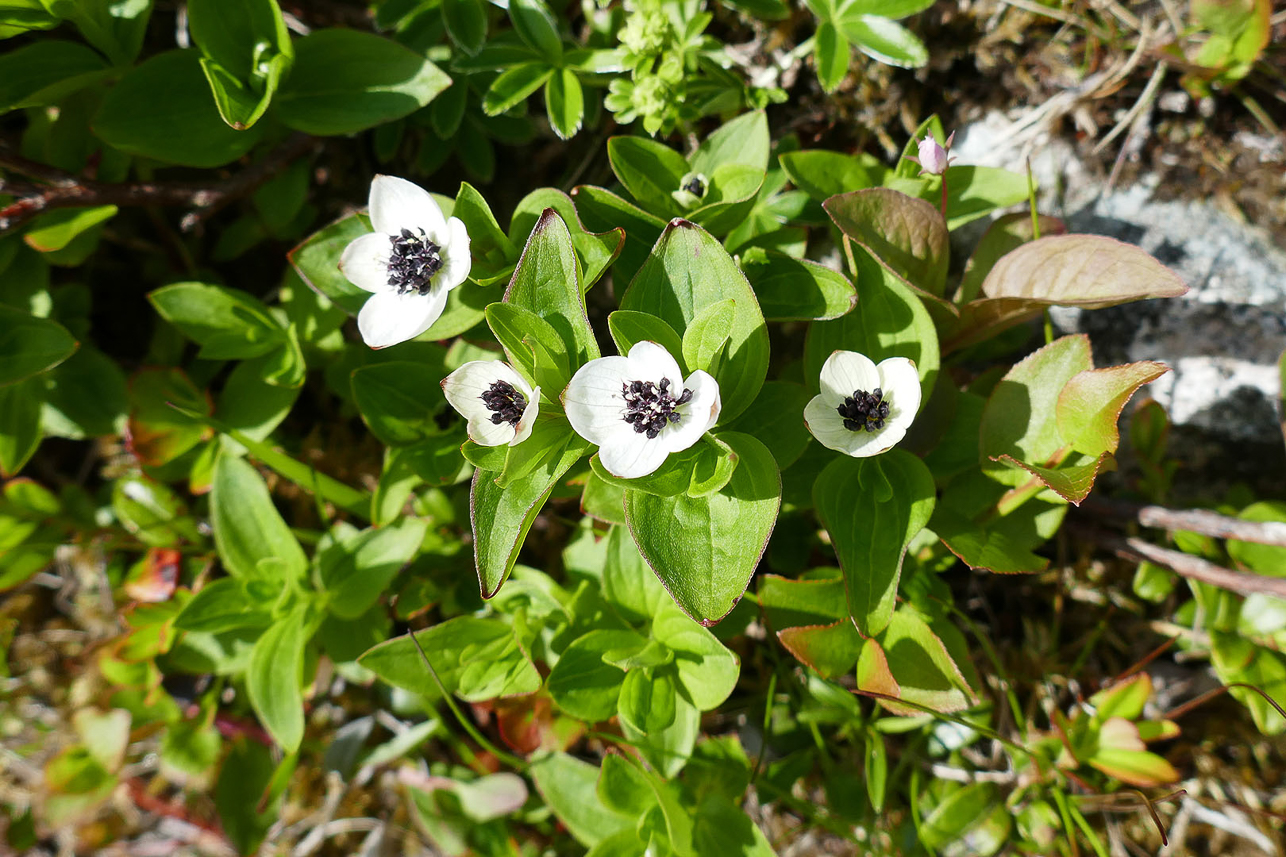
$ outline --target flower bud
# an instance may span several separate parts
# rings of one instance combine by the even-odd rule
[[[921,174],[943,175],[948,167],[948,150],[941,145],[930,135],[926,135],[918,144],[918,162],[921,167]]]

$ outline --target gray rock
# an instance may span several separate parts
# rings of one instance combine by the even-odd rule
[[[1146,176],[1134,186],[1104,190],[1105,184],[1065,140],[1015,128],[1003,115],[994,114],[959,131],[951,154],[960,162],[1022,170],[1029,150],[1032,170],[1041,188],[1040,210],[1063,218],[1071,231],[1106,235],[1138,245],[1180,274],[1191,290],[1183,298],[1143,302],[1095,311],[1056,309],[1051,315],[1060,331],[1090,333],[1097,365],[1155,359],[1173,368],[1146,391],[1166,407],[1173,422],[1223,439],[1281,444],[1282,437],[1276,409],[1280,394],[1278,361],[1286,346],[1286,253],[1262,231],[1238,222],[1206,200],[1155,200],[1157,177]]]

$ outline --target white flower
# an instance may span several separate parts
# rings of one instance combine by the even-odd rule
[[[918,157],[909,157],[908,159],[919,164],[921,168],[921,174],[943,175],[949,164],[948,152],[951,146],[954,135],[954,131],[947,139],[945,148],[936,141],[930,133],[917,143]]]
[[[531,388],[512,367],[501,361],[471,361],[462,365],[441,381],[441,385],[448,403],[466,419],[468,435],[476,443],[482,446],[516,445],[529,437],[539,410],[540,387]]]
[[[568,420],[579,435],[599,446],[599,460],[611,474],[627,479],[648,475],[658,469],[670,453],[690,448],[716,421],[722,405],[716,380],[700,369],[683,379],[677,362],[661,345],[643,340],[632,347],[627,355],[592,359],[577,371],[561,396]]]
[[[810,401],[803,412],[806,425],[815,438],[827,447],[855,457],[868,457],[887,451],[904,437],[920,406],[922,388],[914,362],[902,357],[887,358],[877,365],[862,353],[836,350],[826,361],[820,373],[821,393]]]
[[[388,347],[413,338],[427,330],[441,316],[447,300],[447,293],[467,279],[471,266],[469,239],[464,223],[454,216],[448,221],[431,195],[420,187],[399,177],[376,175],[371,185],[368,210],[375,232],[357,238],[346,247],[339,262],[340,269],[351,283],[373,294],[359,312],[358,325],[363,339],[372,349]]]

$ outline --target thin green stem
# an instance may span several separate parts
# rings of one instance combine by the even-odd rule
[[[447,690],[420,643],[413,629],[409,634],[418,652],[449,709],[462,727],[478,745],[505,764],[520,771],[525,771],[528,765],[526,761],[498,748],[478,730],[470,720],[465,717],[456,704],[451,693]]]

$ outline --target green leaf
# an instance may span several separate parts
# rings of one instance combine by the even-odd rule
[[[998,168],[961,165],[947,167],[946,178],[948,188],[946,218],[948,229],[952,230],[1001,208],[1008,207],[1029,199],[1026,174]],[[935,176],[918,176],[913,178],[889,177],[884,181],[886,186],[919,198],[937,207],[941,205],[941,179]],[[1030,213],[1021,212],[1016,215],[1025,218],[1030,226]],[[1047,233],[1042,229],[1042,234],[1058,234],[1052,230]]]
[[[642,734],[660,733],[675,722],[677,696],[674,680],[669,671],[638,668],[629,670],[624,676],[618,700],[618,715],[623,726]]]
[[[193,40],[203,54],[202,65],[221,115],[228,124],[237,129],[248,128],[261,118],[285,73],[289,69],[294,53],[291,38],[275,0],[234,0],[228,3],[217,0],[197,0],[188,4],[189,25]]]
[[[741,115],[723,125],[703,141],[692,155],[690,170],[712,177],[718,167],[728,165],[744,165],[763,173],[768,169],[771,144],[766,114],[762,111],[755,111]]]
[[[366,530],[352,537],[339,539],[317,555],[316,562],[319,582],[330,596],[328,607],[331,613],[342,619],[355,619],[364,614],[386,589],[393,578],[416,554],[426,534],[428,525],[423,519],[405,517],[387,526]]]
[[[730,327],[727,357],[714,376],[719,385],[723,405],[720,420],[726,423],[745,410],[757,395],[766,375],[768,359],[768,335],[761,311],[747,280],[721,245],[705,230],[686,221],[676,220],[666,227],[653,252],[621,298],[621,309],[651,313],[662,319],[682,336],[701,312],[711,305],[727,300],[735,301],[735,317]]]
[[[624,230],[617,228],[601,233],[590,232],[582,225],[571,197],[555,188],[541,188],[529,194],[518,203],[512,216],[509,233],[511,241],[526,240],[544,210],[550,207],[556,211],[570,230],[572,241],[583,267],[582,290],[587,291],[595,283],[618,256],[625,241]]]
[[[754,436],[771,451],[780,469],[785,469],[799,459],[812,438],[802,418],[803,410],[811,397],[808,390],[801,385],[782,381],[766,381],[751,406],[727,428]]]
[[[1060,466],[1056,468],[1042,467],[1018,460],[1008,455],[1001,455],[996,458],[1002,463],[1035,476],[1041,483],[1069,502],[1079,505],[1089,494],[1098,475],[1102,472],[1115,470],[1115,460],[1111,454],[1105,452],[1095,459],[1074,464]]]
[[[698,312],[689,325],[683,336],[683,360],[689,371],[704,370],[717,377],[723,373],[723,364],[727,357],[731,329],[736,316],[736,301],[730,298],[706,306]]]
[[[244,130],[254,125],[266,112],[290,61],[288,57],[278,54],[266,63],[261,91],[241,81],[213,60],[205,57],[201,58],[201,68],[206,77],[217,108],[222,119],[231,127],[237,130]]]
[[[999,573],[1032,573],[1042,571],[1049,565],[1049,559],[1033,554],[1033,550],[1051,537],[1063,520],[1067,508],[1066,504],[1040,499],[1032,499],[1002,514],[993,514],[995,501],[1005,490],[998,485],[990,494],[985,487],[962,483],[958,488],[954,481],[936,507],[929,527],[958,558],[971,568]],[[986,479],[977,470],[968,481]],[[960,508],[961,494],[969,495],[964,508]],[[981,517],[986,523],[975,523]]]
[[[119,209],[113,205],[84,208],[55,210],[37,216],[23,237],[27,245],[40,252],[52,252],[62,250],[68,246],[74,239],[113,217]]]
[[[845,16],[838,21],[839,31],[864,53],[885,64],[906,68],[918,68],[927,64],[929,57],[928,50],[916,35],[901,25],[887,18],[876,15],[861,15],[853,17]]]
[[[839,569],[827,569],[834,577],[793,580],[774,575],[761,576],[758,599],[771,630],[778,631],[792,627],[829,624],[838,619],[847,619],[848,611],[845,603],[844,582]]]
[[[1057,424],[1057,402],[1065,386],[1077,374],[1092,369],[1089,339],[1082,335],[1063,337],[1040,349],[1015,365],[996,386],[986,404],[981,421],[979,446],[981,467],[990,478],[1014,488],[1029,481],[1031,475],[991,459],[1008,454],[1015,460],[1041,466],[1055,465],[1067,452]]]
[[[831,321],[816,322],[810,325],[805,344],[805,369],[807,381],[811,390],[826,359],[836,350],[848,350],[862,353],[877,363],[890,357],[906,357],[915,362],[921,379],[923,401],[928,401],[936,384],[940,362],[937,336],[933,322],[923,304],[894,274],[885,269],[863,251],[855,250],[857,292],[860,309]]]
[[[127,424],[133,452],[145,466],[160,466],[182,455],[211,434],[202,421],[211,411],[213,406],[207,393],[197,388],[180,369],[145,369],[135,374],[130,381],[129,396],[131,408]]]
[[[523,480],[529,475],[543,466],[550,455],[555,455],[567,445],[569,438],[576,437],[561,410],[549,406],[534,421],[532,435],[523,443],[510,448],[501,473],[494,481],[503,489]]]
[[[814,486],[813,496],[818,515],[830,535],[844,573],[850,616],[865,636],[877,635],[887,627],[893,612],[903,559],[910,540],[927,524],[933,510],[936,494],[932,477],[924,463],[906,451],[894,449],[882,455],[866,458],[837,457],[821,474]]]
[[[266,630],[253,647],[246,676],[246,689],[252,707],[271,735],[287,754],[295,752],[302,741],[304,730],[303,700],[300,685],[303,678],[304,647],[307,641],[304,624],[304,608],[299,608]]]
[[[525,377],[542,388],[542,393],[552,400],[564,389],[572,376],[567,361],[566,347],[555,329],[540,316],[531,311],[512,303],[495,303],[488,306],[486,312],[488,324],[504,348],[510,364]]]
[[[682,692],[698,710],[705,711],[716,709],[729,697],[736,685],[739,674],[739,661],[735,654],[721,643],[710,631],[677,610],[672,605],[663,602],[653,621],[652,636],[674,652],[674,665]]]
[[[524,651],[512,628],[494,618],[487,619],[468,616],[460,616],[416,633],[417,638],[446,690],[469,702],[480,702],[497,698],[532,693],[541,686],[540,675]],[[406,635],[377,645],[358,659],[358,663],[370,670],[387,683],[434,700],[440,694],[413,641]]]
[[[740,458],[730,481],[715,494],[695,498],[684,494],[665,498],[630,489],[625,494],[626,519],[641,552],[683,611],[704,625],[712,625],[728,614],[744,592],[770,536],[781,501],[781,480],[769,450],[751,436],[734,432],[721,432],[720,436]]]
[[[560,139],[567,140],[574,136],[581,128],[585,111],[584,95],[580,81],[571,69],[563,68],[556,72],[548,81],[545,91],[546,112],[552,128]]]
[[[156,55],[130,70],[105,96],[92,124],[95,134],[108,144],[127,153],[185,166],[212,168],[231,162],[246,154],[260,139],[260,131],[237,131],[224,122],[213,100],[196,50],[175,50]]]
[[[634,819],[608,808],[599,797],[597,789],[600,772],[598,767],[565,753],[555,752],[533,761],[529,768],[535,787],[547,805],[576,841],[590,848],[621,830],[633,831]]]
[[[1096,457],[1105,453],[1114,453],[1119,443],[1118,419],[1126,403],[1140,387],[1155,380],[1170,369],[1163,364],[1148,360],[1119,366],[1083,371],[1072,378],[1058,395],[1056,414],[1058,430],[1063,439],[1077,452]]]
[[[239,735],[231,740],[231,747],[221,767],[214,791],[214,801],[223,830],[240,854],[255,853],[269,829],[280,817],[280,796],[272,797],[260,808],[259,798],[266,795],[273,776],[273,763],[270,749],[258,741],[245,735]]]
[[[848,0],[842,5],[841,20],[867,15],[872,15],[894,20],[898,20],[923,11],[929,8],[933,5],[934,0]]]
[[[636,632],[628,630],[603,630],[591,631],[574,640],[562,653],[550,673],[545,687],[559,708],[571,716],[591,724],[606,721],[616,714],[619,695],[625,675],[622,669],[606,661],[603,657],[610,652],[627,649],[641,649],[648,641]]]
[[[852,671],[858,659],[862,644],[862,637],[849,617],[845,617],[828,624],[784,628],[777,633],[778,640],[796,659],[814,670],[823,678],[837,678]]]
[[[232,575],[243,578],[265,576],[265,571],[278,571],[267,576],[283,579],[302,577],[309,564],[298,542],[273,504],[264,481],[250,464],[231,455],[221,453],[216,464],[210,501],[211,519],[216,547],[224,568]],[[274,564],[264,568],[262,560],[272,560]]]
[[[858,685],[860,689],[889,690],[864,683],[863,676],[872,674],[864,670],[864,662],[870,658],[883,659],[886,676],[894,681],[892,695],[943,712],[959,711],[975,703],[976,698],[942,641],[917,613],[908,609],[900,609],[893,614],[886,629],[876,637],[865,642],[858,666]],[[896,714],[911,715],[920,714],[919,710],[881,699],[880,704]]]
[[[691,169],[684,157],[666,145],[650,139],[631,136],[616,136],[608,140],[607,150],[613,172],[640,207],[659,218],[664,218],[680,211],[679,206],[672,196],[672,192],[679,189],[683,178]]]
[[[859,244],[879,262],[913,288],[940,297],[945,288],[949,250],[949,237],[946,224],[940,212],[929,203],[886,188],[871,188],[841,195],[827,200],[823,206],[841,232]]]
[[[496,116],[506,112],[522,102],[543,85],[553,76],[555,70],[543,63],[533,61],[512,66],[493,81],[483,98],[483,111],[488,116]]]
[[[983,782],[956,787],[928,813],[919,826],[920,841],[930,848],[948,850],[953,843],[965,841],[975,844],[973,854],[992,855],[998,851],[1007,837],[1009,825],[1009,812],[996,785]],[[990,818],[997,811],[1005,817],[1004,830],[995,847],[991,847],[994,834],[987,829]]]
[[[1226,544],[1228,553],[1239,566],[1261,574],[1280,577],[1286,575],[1286,547],[1255,543],[1229,539]],[[1243,520],[1263,523],[1272,522],[1286,523],[1286,503],[1274,500],[1254,502],[1241,511],[1237,517]]]
[[[568,228],[556,211],[547,208],[534,227],[504,297],[505,302],[529,311],[542,318],[552,326],[561,340],[571,367],[578,367],[599,356],[599,350],[587,318],[579,264]]]
[[[667,596],[661,583],[643,558],[626,527],[618,525],[612,527],[606,539],[606,562],[603,569],[603,595],[607,601],[616,607],[626,619],[633,623],[647,621],[657,614],[659,607],[667,602]]]
[[[561,66],[563,56],[562,42],[557,31],[557,25],[553,15],[542,0],[510,0],[509,9],[510,18],[521,39],[532,49],[540,53],[548,63],[554,66]]]
[[[880,184],[885,169],[879,161],[867,154],[849,155],[823,150],[808,150],[780,153],[779,163],[794,185],[807,193],[810,198],[819,203],[835,195],[873,187]]]
[[[0,476],[11,477],[18,473],[34,453],[42,440],[41,421],[41,409],[43,398],[43,386],[40,379],[32,379],[0,387]]]
[[[633,278],[643,264],[667,224],[664,220],[649,213],[607,190],[592,186],[577,186],[571,193],[578,214],[587,229],[602,231],[624,229],[624,239],[613,275],[614,280],[623,282]]]
[[[296,44],[296,59],[289,78],[279,91],[276,100],[278,116],[290,128],[321,136],[352,134],[408,115],[425,106],[452,83],[450,78],[439,68],[419,54],[391,40],[355,29],[317,29]]]
[[[99,80],[107,66],[99,54],[79,43],[45,38],[0,56],[0,113],[26,107],[40,107],[56,104],[67,96]]]
[[[756,295],[766,319],[773,321],[838,318],[853,309],[857,302],[856,288],[844,275],[811,261],[795,259],[780,252],[751,248],[741,255],[740,264]]]
[[[475,260],[475,269],[479,260],[488,261],[497,266],[515,261],[519,251],[501,229],[485,198],[468,182],[461,182],[452,211],[452,216],[458,218],[465,224],[470,240],[470,250]],[[474,270],[470,273],[476,281],[478,271]]]
[[[705,434],[693,447],[669,455],[664,463],[653,473],[633,479],[623,479],[612,474],[604,467],[596,454],[591,460],[592,471],[602,480],[623,490],[627,489],[668,497],[684,493],[694,497],[708,495],[722,488],[731,477],[738,459],[727,444],[710,434]]]
[[[850,42],[830,20],[825,20],[819,25],[814,40],[813,56],[819,82],[827,93],[833,93],[843,80],[851,64],[852,55]]]
[[[443,0],[442,7],[443,22],[452,41],[458,47],[469,55],[477,54],[486,40],[487,28],[486,11],[482,0]]]
[[[89,43],[103,53],[117,66],[127,66],[138,56],[153,5],[152,0],[125,0],[119,3],[108,0],[40,0],[48,12],[60,18],[72,21]]]
[[[294,55],[289,33],[276,0],[189,0],[187,5],[188,23],[192,39],[203,54],[243,81],[251,81],[260,70],[260,64],[268,62],[275,54]]]
[[[242,628],[267,628],[272,622],[271,608],[278,592],[266,582],[227,577],[207,584],[191,598],[175,618],[175,627],[184,631],[216,633]]]
[[[547,450],[530,468],[525,478],[504,489],[496,484],[491,473],[481,470],[474,472],[470,497],[471,520],[474,524],[474,553],[481,591],[484,599],[494,596],[513,568],[523,542],[539,511],[562,476],[588,449],[588,443],[573,433],[567,432],[565,444]]]
[[[263,379],[263,371],[269,357],[237,363],[220,393],[217,414],[219,421],[229,429],[236,430],[258,441],[265,440],[287,416],[299,395],[301,389],[270,384]]]
[[[280,346],[285,338],[285,332],[262,303],[245,292],[197,282],[184,282],[163,287],[152,292],[147,296],[160,315],[202,346],[198,356],[204,359],[246,359],[262,355]]]
[[[45,433],[75,440],[124,433],[128,403],[127,381],[119,365],[96,348],[84,346],[46,376],[47,392],[43,421]]]
[[[372,433],[384,443],[393,446],[407,446],[443,432],[436,420],[446,401],[439,384],[446,373],[440,363],[394,361],[366,366],[353,371],[351,380],[354,402]]]
[[[371,294],[350,283],[338,268],[337,262],[344,249],[355,239],[372,231],[369,224],[361,215],[353,214],[334,222],[315,233],[288,253],[288,258],[303,281],[317,293],[332,301],[350,315],[356,315]],[[451,294],[464,290],[455,288]]]
[[[609,331],[620,354],[626,354],[636,344],[641,341],[652,341],[664,347],[680,364],[680,368],[687,374],[689,370],[683,363],[683,344],[678,334],[666,322],[655,316],[645,312],[618,310],[608,316]]]
[[[19,310],[0,304],[0,387],[17,383],[59,365],[75,353],[78,343],[63,326],[52,320],[33,316]]]

